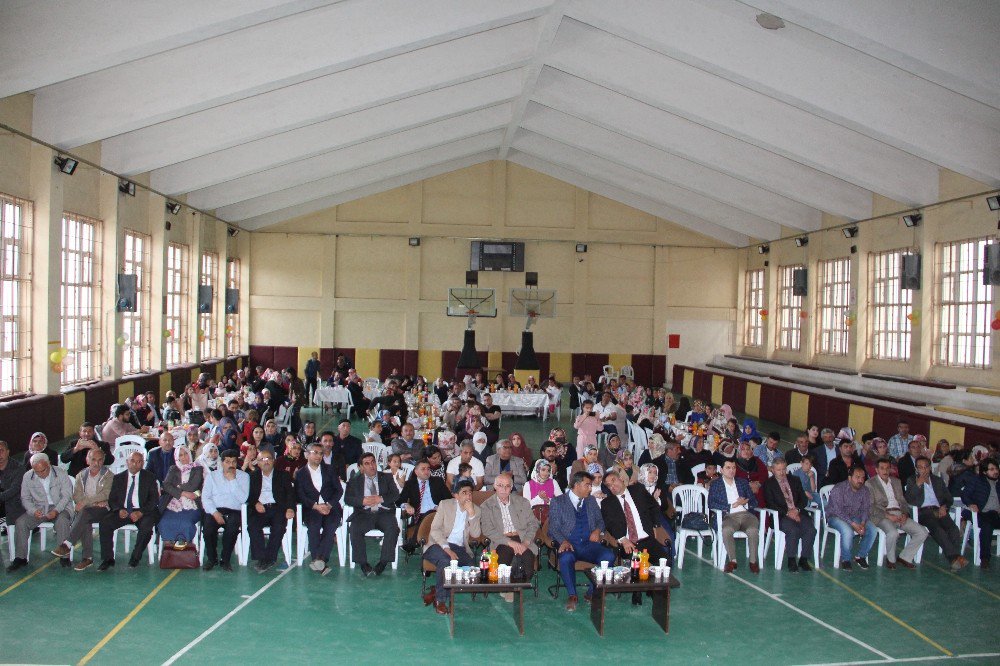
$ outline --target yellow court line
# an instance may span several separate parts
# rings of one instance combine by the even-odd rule
[[[78,662],[77,666],[82,666],[87,663],[129,622],[180,572],[180,570],[176,569],[169,575],[158,585],[96,645]]]
[[[974,583],[965,579],[951,571],[930,563],[924,563],[925,566],[929,566],[942,572],[961,582],[986,594],[1000,601],[1000,595]]]
[[[52,560],[37,569],[27,576],[21,579],[7,588],[0,592],[0,597],[2,597],[26,582],[60,560],[57,558],[53,558]]]
[[[853,595],[867,604],[899,625],[950,657],[954,656],[952,652],[948,650],[913,627],[875,603],[821,569],[815,569],[815,571],[849,592]]]

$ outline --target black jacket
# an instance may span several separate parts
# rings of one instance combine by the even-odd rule
[[[360,472],[348,481],[344,497],[346,504],[357,510],[363,509],[363,502],[365,495],[364,487],[365,475]],[[388,473],[376,472],[376,478],[379,493],[382,498],[384,507],[394,507],[399,496],[399,491],[395,482]],[[387,509],[380,509],[380,513]]]
[[[404,504],[408,504],[412,507],[419,513],[420,507],[419,479],[412,473],[405,483],[395,503],[399,508]],[[431,476],[428,480],[430,493],[435,507],[444,500],[452,498],[452,493],[448,490],[447,485],[444,480],[438,477]]]
[[[639,514],[636,518],[641,524],[644,531],[652,538],[654,532],[654,528],[660,524],[659,516],[660,508],[642,484],[632,484],[626,487]],[[605,524],[606,531],[617,539],[626,538],[628,533],[627,523],[621,501],[615,495],[610,495],[601,502],[601,511]]]
[[[294,509],[297,502],[297,497],[293,487],[291,477],[286,471],[275,468],[272,472],[272,493],[274,497],[274,503],[282,510]],[[250,472],[249,492],[247,504],[248,512],[253,510],[259,499],[262,486],[262,472],[258,468]]]
[[[144,469],[138,472],[138,486],[139,506],[134,508],[146,516],[158,516],[159,493],[156,479],[153,473]],[[113,479],[108,502],[109,511],[115,512],[126,508],[129,478],[130,474],[128,469],[115,475]]]
[[[764,484],[764,491],[766,506],[777,511],[780,517],[784,517],[787,513],[789,508],[776,478],[771,476]],[[800,480],[795,475],[787,475],[787,480],[791,490],[795,507],[800,510],[804,509],[808,503]]]

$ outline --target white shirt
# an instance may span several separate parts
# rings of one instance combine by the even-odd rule
[[[887,497],[887,510],[895,509],[899,511],[900,506],[896,498],[892,487],[891,480],[887,481],[882,481],[881,477],[877,477],[882,485]]]
[[[464,535],[465,527],[467,520],[467,513],[459,507],[456,507],[456,513],[453,528],[448,538],[448,544],[465,545]]]
[[[505,503],[498,499],[498,503],[500,507],[503,525],[503,530],[505,534],[510,533],[515,531],[510,513],[510,499]]]
[[[836,458],[838,454],[836,446],[828,447],[824,444],[824,452],[826,453],[827,463],[829,464],[832,460]]]
[[[605,417],[612,416],[611,422],[617,420],[617,416],[614,404],[610,402],[606,405],[599,405],[595,408],[598,418],[604,421]]]
[[[139,489],[138,474],[130,474],[127,482],[126,491],[128,493],[128,488],[132,487],[132,505],[133,509],[138,509],[140,505],[139,494]],[[126,500],[126,506],[128,505],[128,501]]]
[[[639,541],[648,537],[648,533],[644,529],[640,520],[638,511],[629,491],[627,489],[624,493],[618,497],[622,504],[623,511],[627,516],[626,505],[631,509],[631,514],[635,523],[636,535]]]
[[[308,468],[311,479],[314,486],[320,494],[322,491],[322,475],[321,471],[322,467],[318,465],[314,470],[312,466],[307,464],[306,467]]]
[[[937,507],[941,505],[933,490],[933,486],[930,477],[927,482],[923,484],[924,490],[924,500],[920,508],[929,507]]]
[[[731,483],[728,479],[723,478],[725,488],[727,496],[727,501],[730,506],[730,513],[735,513],[747,511],[746,506],[742,505],[735,507],[733,505],[740,497],[735,479]]]
[[[52,500],[50,490],[52,477],[53,475],[50,468],[49,474],[44,478],[36,474],[37,477],[42,486],[46,496],[47,505],[51,506],[54,504]]]
[[[262,504],[272,504],[275,502],[273,494],[273,472],[269,475],[262,473],[262,485],[258,501]]]
[[[480,478],[484,477],[484,467],[481,461],[475,457],[471,457],[469,464],[472,468],[472,476],[476,478]],[[454,457],[448,464],[446,471],[447,474],[458,476],[458,468],[461,463],[460,457]]]

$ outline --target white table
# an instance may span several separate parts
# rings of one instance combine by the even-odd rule
[[[495,392],[490,394],[494,404],[500,407],[503,413],[514,415],[544,416],[548,402],[548,395],[544,393],[517,393]]]
[[[351,397],[347,388],[339,386],[335,387],[325,386],[316,389],[313,396],[313,404],[323,407],[326,404],[335,404],[342,406],[351,404]]]

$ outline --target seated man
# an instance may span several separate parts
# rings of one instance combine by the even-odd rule
[[[409,463],[418,458],[423,445],[422,441],[415,440],[415,432],[413,424],[405,423],[401,427],[400,436],[394,439],[391,446],[391,452],[400,455],[401,462]]]
[[[968,560],[960,555],[961,534],[951,517],[948,510],[953,502],[952,496],[940,477],[931,473],[931,460],[925,456],[921,456],[916,459],[916,473],[910,479],[905,488],[905,500],[918,508],[918,522],[927,528],[933,538],[942,549],[944,555],[951,563],[952,570],[959,570],[968,564]]]
[[[801,463],[802,459],[810,453],[808,435],[802,434],[797,437],[793,448],[783,455],[788,464],[794,464]]]
[[[348,521],[352,558],[366,577],[373,574],[380,575],[395,558],[399,533],[395,505],[400,491],[390,474],[378,472],[374,454],[364,453],[360,460],[361,472],[349,480],[344,496],[346,504],[354,509]],[[383,533],[380,558],[374,569],[368,562],[365,534],[375,528]]]
[[[512,566],[512,572],[520,570],[524,580],[528,580],[534,571],[538,548],[535,538],[540,525],[532,510],[531,503],[520,494],[512,493],[514,482],[509,472],[501,472],[494,481],[493,487],[496,492],[480,506],[482,534],[489,539],[493,548],[497,551],[499,563]],[[502,598],[509,603],[513,601],[513,593],[502,593]]]
[[[618,540],[619,552],[623,559],[630,558],[634,550],[647,551],[652,563],[665,558],[672,566],[673,560],[673,548],[669,538],[666,544],[661,544],[655,537],[654,530],[659,524],[659,505],[640,482],[626,486],[625,482],[616,471],[608,471],[604,478],[605,485],[610,492],[610,496],[601,502],[601,511],[608,533]],[[640,593],[633,593],[632,599],[633,605],[641,605],[642,597]],[[679,583],[671,572],[670,579],[671,587],[680,587]]]
[[[892,462],[889,458],[880,458],[876,464],[876,475],[865,482],[872,496],[871,522],[884,532],[886,541],[886,568],[891,570],[896,568],[897,557],[896,548],[899,530],[903,530],[909,537],[909,542],[899,555],[898,562],[905,568],[914,570],[913,560],[928,535],[928,531],[910,517],[911,512],[905,498],[901,482],[890,474]]]
[[[785,534],[785,555],[788,559],[788,568],[789,572],[804,571],[812,571],[807,557],[813,550],[816,534],[812,516],[804,510],[809,501],[798,478],[787,474],[787,464],[785,459],[778,457],[772,463],[773,476],[765,482],[764,490],[767,507],[778,512],[778,528]]]
[[[485,483],[483,482],[485,472],[483,464],[474,455],[474,445],[470,442],[465,442],[460,447],[459,454],[450,460],[446,469],[446,483],[449,488],[454,488],[455,479],[459,473],[459,465],[463,463],[469,464],[472,469],[472,475],[475,480],[476,490],[481,489]]]
[[[165,430],[161,435],[159,439],[159,446],[151,449],[148,453],[146,469],[154,474],[157,481],[162,485],[171,466],[174,466],[174,438],[170,431]]]
[[[6,441],[0,440],[0,534],[6,534],[6,528],[8,521],[12,526],[24,511],[20,499],[20,488],[24,475],[24,470],[20,462],[11,458],[9,445]]]
[[[849,470],[847,479],[836,484],[831,492],[826,507],[826,515],[828,524],[839,532],[841,537],[841,569],[847,571],[852,570],[852,558],[862,570],[869,567],[867,556],[877,536],[876,526],[869,520],[872,503],[871,495],[865,484],[865,469],[857,465]],[[854,536],[861,536],[855,558]]]
[[[847,480],[850,470],[856,467],[861,467],[864,471],[864,466],[861,458],[857,453],[853,441],[848,439],[840,440],[838,448],[839,452],[838,457],[829,462],[825,479],[823,485],[835,485]]]
[[[287,521],[295,518],[296,497],[290,475],[282,469],[275,469],[275,458],[273,450],[265,449],[259,452],[257,468],[250,473],[249,484],[247,529],[250,542],[250,558],[257,561],[256,572],[261,573],[274,566],[287,526]],[[265,545],[264,527],[270,527],[270,535]]]
[[[336,538],[335,532],[342,519],[342,509],[340,505],[343,489],[339,477],[331,466],[323,463],[324,448],[320,443],[310,444],[307,450],[307,464],[297,470],[295,474],[295,485],[299,501],[302,505],[303,521],[308,531],[308,543],[312,561],[309,567],[325,576],[332,570],[326,565]]]
[[[126,460],[127,469],[114,476],[108,500],[108,513],[100,520],[100,541],[102,553],[102,561],[97,571],[105,571],[115,565],[114,548],[114,531],[126,525],[133,525],[137,527],[137,539],[129,561],[129,567],[135,568],[151,539],[154,528],[159,520],[158,506],[159,496],[156,480],[152,473],[142,468],[144,460],[141,452],[135,451]]]
[[[93,564],[93,524],[99,522],[108,512],[108,501],[114,474],[104,465],[105,455],[102,448],[89,448],[86,455],[88,466],[76,476],[73,494],[76,512],[67,540],[59,544],[51,553],[63,559],[68,556],[75,543],[82,541],[82,560],[73,568],[77,571],[84,571]]]
[[[440,503],[446,499],[450,499],[452,495],[442,478],[432,476],[429,460],[421,459],[415,465],[413,471],[404,484],[396,501],[396,505],[404,510],[410,521],[403,547],[406,552],[411,553],[416,549],[416,533],[420,523],[425,516],[435,511]]]
[[[230,449],[222,452],[220,469],[206,473],[202,495],[202,502],[205,514],[202,526],[204,549],[204,571],[211,571],[218,563],[224,571],[232,571],[231,558],[242,527],[241,508],[247,501],[249,493],[249,474],[237,468],[238,451]],[[221,559],[218,552],[218,531],[224,529]]]
[[[747,479],[736,477],[736,460],[728,459],[722,464],[721,477],[715,480],[709,487],[708,504],[710,510],[718,510],[722,512],[722,537],[728,559],[724,569],[727,574],[736,570],[737,564],[735,557],[736,550],[734,534],[738,531],[745,532],[749,542],[749,568],[752,573],[759,573],[758,555],[759,533],[759,520],[754,511],[759,505]]]
[[[99,447],[104,453],[104,460],[109,461],[111,457],[109,444],[97,440],[94,425],[85,421],[80,427],[78,439],[66,448],[60,457],[61,462],[68,463],[68,474],[74,478],[89,465],[88,456],[89,451]]]
[[[342,463],[345,467],[359,462],[360,457],[363,452],[363,446],[361,440],[351,434],[351,422],[347,419],[342,419],[338,425],[337,435],[333,437],[333,453],[341,459]]]
[[[585,471],[573,473],[567,492],[554,498],[550,504],[548,531],[550,538],[558,544],[558,566],[560,575],[569,595],[566,606],[567,612],[575,611],[579,600],[577,593],[575,565],[578,559],[593,563],[604,561],[614,562],[615,553],[601,542],[601,535],[606,528],[597,500],[592,496],[593,476]],[[589,582],[585,599],[589,601],[593,593],[593,583]]]
[[[484,468],[484,485],[492,485],[501,473],[509,473],[514,481],[514,491],[520,493],[527,480],[527,471],[523,459],[512,455],[512,446],[510,441],[506,439],[497,441],[497,452],[487,458]]]
[[[52,466],[46,453],[33,454],[30,460],[31,469],[24,473],[20,489],[20,499],[25,512],[16,520],[15,547],[15,556],[7,570],[8,574],[28,565],[27,556],[29,541],[32,531],[43,522],[50,522],[54,524],[57,544],[67,540],[75,510],[73,499],[73,482],[64,470]],[[69,566],[68,550],[63,558],[63,566]]]
[[[783,455],[778,448],[780,441],[780,433],[776,431],[769,433],[765,441],[754,449],[753,454],[764,463],[768,469],[771,469],[776,459],[783,458]]]
[[[972,513],[977,513],[980,532],[980,566],[984,569],[990,569],[991,551],[990,547],[993,531],[1000,528],[1000,500],[998,500],[998,479],[1000,479],[1000,467],[994,459],[986,459],[980,465],[980,474],[971,478],[963,490],[962,497],[963,501]]]
[[[124,435],[135,434],[140,432],[144,433],[149,430],[148,426],[136,427],[131,423],[131,418],[132,412],[128,405],[122,404],[115,409],[113,418],[108,421],[104,426],[101,433],[101,439],[114,449],[116,438]]]
[[[425,547],[423,557],[437,568],[437,584],[423,596],[425,605],[435,604],[435,609],[438,614],[444,615],[449,613],[447,602],[449,594],[444,585],[444,571],[453,559],[461,566],[473,566],[474,562],[469,545],[469,537],[479,537],[481,533],[480,520],[480,511],[472,500],[473,484],[468,481],[460,481],[455,498],[442,501],[433,519],[428,542]]]

